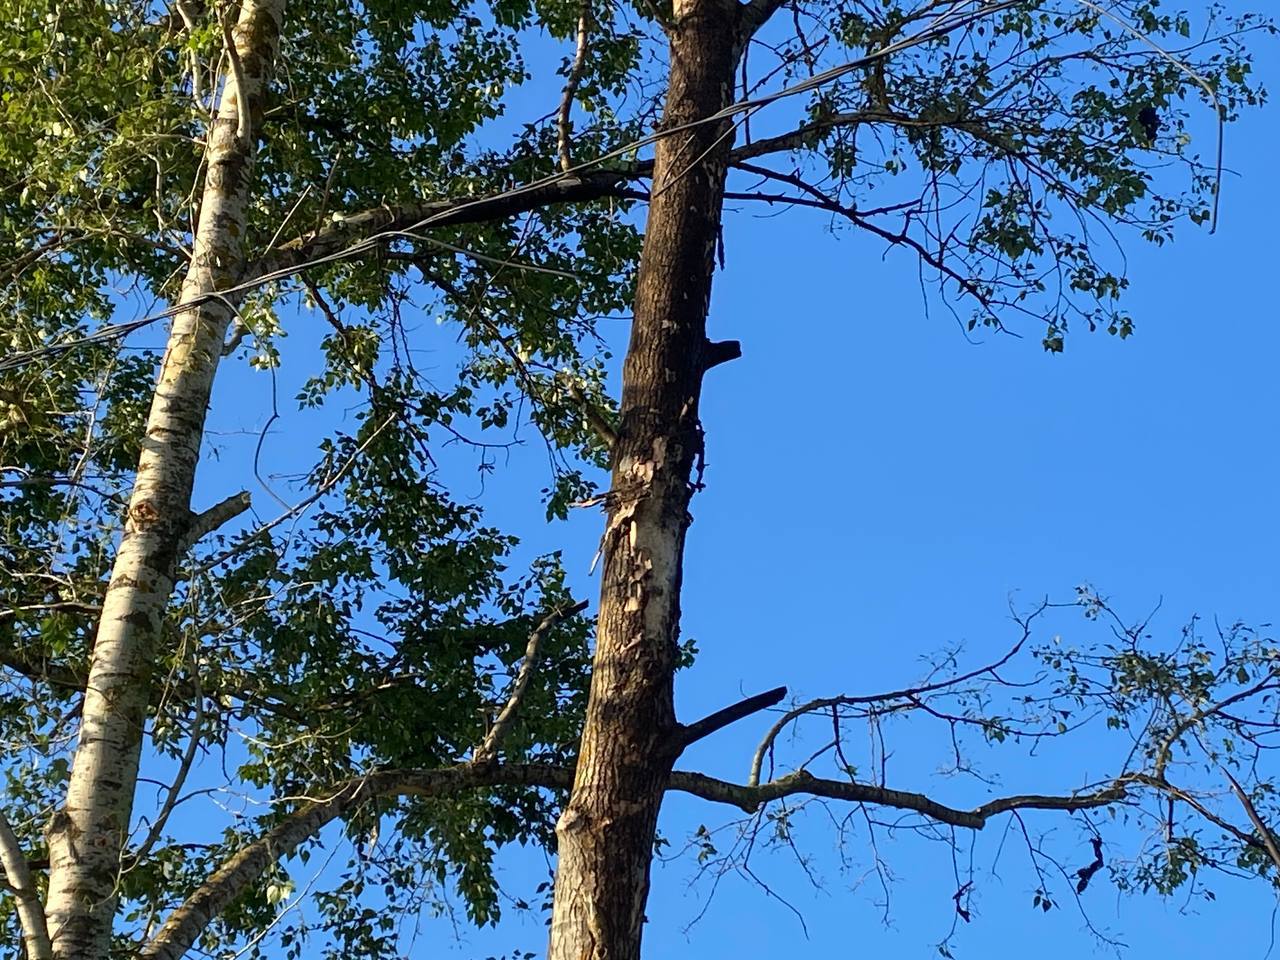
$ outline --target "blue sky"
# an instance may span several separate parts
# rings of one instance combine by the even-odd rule
[[[1062,356],[1045,354],[1033,327],[1021,338],[988,334],[971,343],[945,310],[923,308],[915,262],[868,237],[826,235],[822,218],[800,212],[765,219],[745,207],[727,220],[727,268],[715,279],[712,336],[742,340],[744,357],[709,374],[702,408],[708,446],[707,488],[694,502],[683,602],[685,633],[699,641],[700,661],[678,681],[678,712],[687,721],[749,693],[784,684],[797,696],[874,692],[917,679],[929,654],[963,641],[968,662],[985,662],[1015,639],[1007,603],[1070,598],[1075,585],[1090,581],[1135,618],[1164,601],[1152,625],[1171,638],[1192,613],[1263,622],[1280,615],[1275,420],[1280,406],[1274,241],[1280,201],[1273,179],[1280,134],[1273,110],[1251,114],[1228,130],[1226,184],[1217,236],[1192,227],[1163,249],[1126,242],[1137,332],[1129,341],[1076,331]],[[816,891],[791,858],[763,853],[754,864],[776,897],[738,876],[727,876],[694,928],[710,883],[689,884],[696,867],[690,858],[656,866],[646,939],[647,956],[928,956],[952,924],[953,864],[946,845],[915,840],[882,841],[880,851],[897,877],[887,916],[862,833],[853,832],[842,869],[830,826],[815,815],[803,822],[798,841],[824,885]],[[1275,901],[1261,886],[1215,881],[1213,904],[1121,896],[1101,882],[1086,897],[1091,923],[1123,939],[1133,960],[1196,955],[1225,948],[1249,958],[1268,952]],[[1035,883],[1021,839],[996,822],[977,838],[975,915],[952,946],[957,955],[1080,957],[1100,949],[1059,883],[1066,908],[1044,914],[1030,906]],[[563,524],[543,525],[537,491],[545,482],[545,452],[533,441],[486,483],[482,501],[491,520],[525,537],[525,556],[560,548],[582,596],[594,599],[597,586],[588,571],[601,529],[598,514],[584,513]],[[1029,786],[1062,789],[1103,769],[1114,745],[1088,741],[1037,759],[1015,748],[983,759],[1003,790]],[[480,957],[545,946],[539,919],[514,916],[496,931],[455,933],[448,923],[428,922],[413,954]],[[292,329],[279,389],[283,407],[265,467],[291,471],[311,448],[307,420],[289,404],[318,330]],[[985,787],[929,775],[941,729],[913,724],[891,730],[903,789],[925,789],[957,803],[981,802]],[[741,780],[768,718],[756,716],[692,749],[679,766]],[[218,379],[214,427],[262,427],[267,376],[230,364]],[[722,824],[729,813],[677,796],[668,802],[661,830],[676,845],[699,823]],[[242,458],[206,459],[197,494],[215,500],[244,483]],[[1066,819],[1040,814],[1031,825],[1060,831],[1062,849],[1087,863],[1088,844]],[[542,858],[511,856],[503,862],[516,887],[542,879]],[[421,345],[451,364],[452,334],[423,319]],[[1071,640],[1098,636],[1073,614],[1052,624]],[[1133,840],[1120,828],[1103,828],[1119,853]],[[1274,44],[1262,46],[1263,71],[1274,76]],[[460,491],[480,490],[459,460]],[[627,325],[610,321],[620,355]],[[265,516],[273,512],[267,496],[253,489]],[[964,867],[971,838],[961,837]]]

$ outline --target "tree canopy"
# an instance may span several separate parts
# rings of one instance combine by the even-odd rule
[[[684,534],[705,485],[701,377],[743,349],[704,335],[712,277],[733,253],[736,203],[750,209],[808,208],[917,262],[934,295],[966,328],[1035,335],[1054,353],[1084,330],[1130,336],[1124,247],[1214,224],[1222,170],[1220,129],[1265,99],[1250,58],[1271,23],[1218,5],[1175,12],[1152,0],[865,3],[860,0],[639,0],[629,3],[275,0],[73,3],[0,0],[0,308],[7,319],[0,382],[0,740],[8,746],[0,798],[1,934],[32,960],[226,953],[399,957],[396,916],[456,896],[471,923],[495,923],[503,907],[493,857],[515,842],[560,851],[551,957],[636,955],[660,796],[671,789],[742,809],[744,838],[767,828],[786,839],[791,797],[902,810],[916,829],[972,829],[1025,809],[1110,811],[1163,840],[1107,872],[1123,888],[1173,893],[1210,868],[1278,880],[1274,777],[1264,758],[1279,724],[1276,642],[1241,623],[1164,648],[1089,590],[1075,604],[1113,631],[1106,642],[1077,650],[1035,634],[1048,605],[1016,611],[1020,634],[1000,661],[976,667],[946,656],[925,679],[885,693],[843,692],[797,704],[775,689],[693,723],[675,721],[672,674],[697,662],[678,625]],[[1097,723],[1132,747],[1115,768],[1064,793],[1003,796],[970,810],[875,774],[845,754],[852,732],[906,714],[946,729],[958,771],[975,745],[1055,740]],[[304,389],[274,404],[311,413],[323,436],[282,485],[259,475],[264,428],[242,488],[202,489],[200,464],[218,452],[204,421],[217,368],[305,369]],[[530,558],[447,464],[465,450],[487,477],[500,472],[517,429],[546,447],[545,520],[601,507],[600,605],[574,592],[560,552]],[[744,783],[674,767],[684,747],[754,712],[779,707]],[[313,925],[280,915],[301,863],[323,854],[349,862],[335,886],[310,891]],[[817,716],[834,739],[819,755],[782,757],[782,734]],[[621,385],[603,325],[634,324]],[[739,863],[744,847],[721,852],[708,832],[692,842],[704,862]],[[425,360],[427,319],[449,331],[443,363]],[[1067,882],[1083,890],[1103,866],[1101,847]],[[318,350],[292,349],[288,333],[319,329]],[[1068,895],[1046,878],[1036,906]],[[754,317],[732,325],[748,350]]]

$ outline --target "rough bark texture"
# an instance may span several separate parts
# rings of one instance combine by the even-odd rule
[[[653,192],[637,283],[632,334],[626,361],[606,530],[597,643],[587,716],[571,798],[557,826],[558,860],[549,960],[637,960],[639,953],[658,810],[680,744],[673,704],[673,672],[678,639],[682,560],[695,465],[703,451],[698,406],[703,375],[713,353],[706,343],[705,326],[723,198],[725,170],[733,138],[726,122],[702,124],[660,140],[656,149]],[[740,6],[731,0],[677,0],[670,44],[670,79],[663,125],[670,130],[715,114],[732,101]]]
[[[226,305],[213,300],[175,317],[152,405],[125,528],[103,604],[88,677],[81,727],[65,804],[49,825],[50,879],[46,910],[56,960],[102,960],[107,954],[116,902],[116,885],[131,815],[145,718],[163,616],[173,586],[175,567],[190,525],[190,499],[211,389],[231,313]],[[278,43],[284,0],[243,0],[234,33],[241,85],[229,78],[216,120],[208,132],[207,171],[193,256],[182,290],[183,302],[234,284],[242,267],[249,180],[253,163],[253,137],[237,135],[258,126],[251,121],[261,114],[262,94]]]

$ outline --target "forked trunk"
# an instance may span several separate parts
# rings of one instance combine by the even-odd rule
[[[48,828],[50,871],[46,910],[56,960],[102,960],[107,956],[120,874],[132,810],[144,726],[163,617],[174,584],[175,568],[190,525],[190,499],[209,397],[231,314],[225,303],[213,299],[175,316],[152,405],[124,531],[113,567],[94,644],[78,740],[64,807],[55,813]],[[208,131],[205,180],[193,256],[181,293],[182,302],[196,301],[204,294],[231,286],[241,271],[254,143],[264,87],[277,47],[285,0],[243,0],[234,32],[237,68],[229,72],[218,115]]]
[[[695,464],[703,453],[698,408],[703,373],[715,357],[704,336],[732,132],[724,120],[677,129],[715,115],[732,101],[740,5],[730,0],[677,0],[670,42],[670,82],[662,125],[672,133],[657,144],[652,195],[638,277],[632,333],[624,368],[620,426],[613,453],[612,491],[608,503],[596,652],[587,714],[571,798],[557,826],[558,859],[549,960],[638,960],[656,824],[664,789],[678,750],[673,702],[673,675],[678,639],[682,561]]]

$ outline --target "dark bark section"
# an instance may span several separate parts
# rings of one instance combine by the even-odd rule
[[[698,408],[703,374],[711,363],[725,358],[723,347],[709,350],[705,329],[732,132],[725,121],[695,125],[657,142],[650,210],[638,276],[632,333],[626,360],[605,541],[600,608],[591,692],[572,794],[557,828],[559,858],[549,960],[638,960],[657,816],[681,739],[673,705],[673,675],[678,638],[683,554],[694,465],[703,450]],[[739,6],[725,0],[690,0],[676,4],[676,21],[670,34],[670,81],[662,127],[674,130],[715,114],[732,102]]]
[[[644,200],[647,194],[626,185],[649,175],[649,164],[637,163],[625,171],[588,171],[506,191],[493,197],[439,200],[400,206],[382,205],[340,218],[316,232],[281,245],[252,267],[242,283],[265,282],[266,278],[289,275],[313,263],[366,255],[406,233],[476,223],[499,222],[520,214],[562,204],[587,203],[607,198]]]

